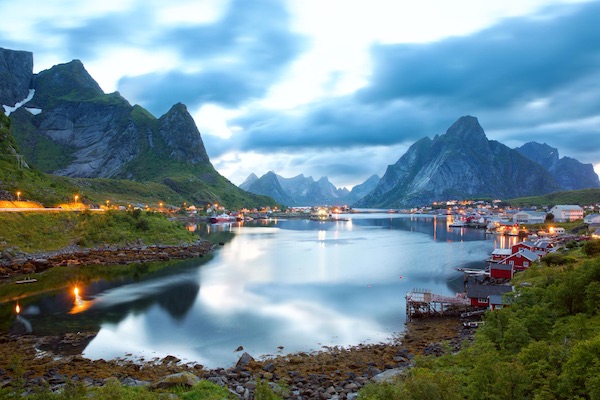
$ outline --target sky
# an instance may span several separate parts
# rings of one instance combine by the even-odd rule
[[[78,58],[106,93],[118,91],[132,104],[142,105],[158,118],[179,101],[185,104],[197,125],[214,168],[237,185],[252,173],[261,176],[270,170],[287,178],[302,174],[318,179],[325,175],[336,187],[353,187],[375,173],[382,177],[388,165],[395,163],[417,139],[443,134],[461,115],[476,116],[489,138],[514,148],[532,140],[558,148],[560,154],[593,164],[600,173],[600,1],[570,0],[368,0],[105,0],[101,1],[53,0],[30,2],[0,0],[0,47],[34,52],[34,73]]]

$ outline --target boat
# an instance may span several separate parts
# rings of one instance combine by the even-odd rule
[[[453,227],[458,227],[463,228],[461,227],[466,227],[467,225],[464,221],[456,220],[458,221],[454,221],[448,226]]]
[[[26,279],[16,281],[15,283],[18,284],[25,284],[37,282],[37,279],[33,278],[31,278],[27,277]]]
[[[210,223],[217,223],[230,222],[234,222],[238,219],[234,216],[230,216],[229,214],[223,213],[219,215],[213,214],[214,215],[209,218]]]

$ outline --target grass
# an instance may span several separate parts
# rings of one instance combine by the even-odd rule
[[[225,388],[211,382],[203,380],[191,387],[176,386],[170,389],[160,390],[154,391],[146,387],[132,387],[124,386],[115,378],[109,378],[106,382],[104,386],[87,388],[80,382],[69,381],[59,392],[52,392],[48,386],[39,388],[36,392],[25,397],[16,394],[23,392],[23,388],[11,389],[7,388],[0,390],[0,399],[20,398],[52,400],[90,399],[137,400],[149,400],[171,398],[176,398],[186,400],[212,400],[235,399],[237,398]]]
[[[559,204],[569,204],[588,205],[600,203],[600,189],[585,189],[581,190],[567,191],[556,192],[541,196],[527,197],[513,199],[506,201],[512,206],[519,207],[542,206],[553,206]]]
[[[141,241],[147,244],[161,244],[172,245],[182,243],[190,243],[197,240],[197,236],[186,230],[184,226],[179,223],[170,221],[162,214],[138,210],[130,211],[121,211],[111,210],[104,213],[94,213],[86,211],[80,213],[72,212],[50,212],[0,213],[0,225],[2,229],[0,235],[0,251],[21,252],[27,253],[57,250],[73,244],[85,247],[93,247],[107,244],[124,246]]]

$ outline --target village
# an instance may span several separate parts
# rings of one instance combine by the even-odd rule
[[[510,281],[516,274],[529,268],[538,267],[545,256],[578,242],[600,238],[600,214],[592,212],[599,206],[582,207],[578,205],[557,205],[546,211],[528,210],[503,210],[496,212],[490,212],[482,207],[470,207],[464,204],[451,206],[447,209],[454,212],[455,223],[448,225],[460,228],[478,228],[485,226],[487,232],[491,234],[517,236],[523,239],[514,243],[508,248],[497,248],[492,251],[484,269],[458,269],[464,273],[464,292],[451,296],[438,295],[426,289],[414,289],[406,295],[406,308],[407,322],[417,317],[426,317],[460,312],[461,317],[466,318],[482,315],[486,310],[496,310],[510,305],[510,296],[504,295],[515,290]],[[546,230],[536,230],[531,228],[548,222],[559,223],[582,221],[586,231],[576,234],[566,232],[563,227],[551,226]],[[466,327],[476,327],[480,322],[464,322]],[[584,216],[585,208],[589,213]]]

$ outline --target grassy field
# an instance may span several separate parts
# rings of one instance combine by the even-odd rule
[[[80,212],[54,212],[0,213],[0,251],[21,252],[29,253],[56,250],[74,244],[84,247],[92,247],[100,245],[116,245],[123,246],[141,241],[147,244],[168,244],[191,243],[199,237],[187,231],[184,226],[179,223],[170,221],[162,214],[138,210],[130,211],[120,211],[112,210],[104,213]]]

